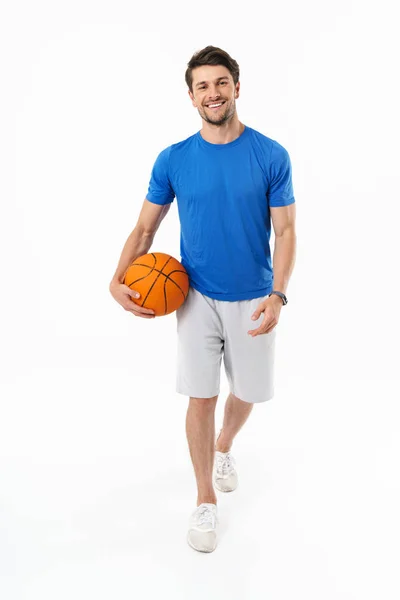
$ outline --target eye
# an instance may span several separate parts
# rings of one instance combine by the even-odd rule
[[[218,83],[225,85],[229,82],[225,81],[222,81]],[[205,88],[204,84],[203,86],[201,86],[197,89],[205,89]]]

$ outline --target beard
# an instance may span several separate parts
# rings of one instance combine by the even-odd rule
[[[224,105],[221,107],[221,111],[213,117],[206,108],[202,109],[198,109],[199,114],[203,120],[211,124],[218,126],[222,125],[231,119],[235,111],[235,100],[230,104],[226,100]]]

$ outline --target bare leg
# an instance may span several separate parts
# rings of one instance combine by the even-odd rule
[[[223,426],[216,442],[215,449],[221,452],[228,452],[231,448],[234,438],[247,419],[254,405],[255,404],[243,401],[230,393],[226,401],[224,412]]]
[[[186,419],[186,431],[189,447],[190,454],[194,469],[197,483],[198,494],[197,501],[197,506],[204,502],[217,504],[217,500],[212,481],[212,473],[214,458],[215,424],[215,408],[218,396],[210,398],[197,398],[189,397],[189,404]]]

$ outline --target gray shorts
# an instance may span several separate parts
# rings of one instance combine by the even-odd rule
[[[250,318],[260,302],[269,296],[262,296],[251,300],[225,301],[213,299],[201,293],[190,286],[186,300],[176,312],[178,340],[177,349],[177,370],[176,389],[177,393],[198,398],[210,398],[220,393],[220,372],[221,360],[223,355],[225,370],[231,393],[242,400],[251,403],[263,402],[272,398],[274,391],[273,380],[276,327],[269,333],[252,337],[247,332],[259,327],[263,319],[263,312],[257,321]]]

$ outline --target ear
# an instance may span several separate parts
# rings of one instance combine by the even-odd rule
[[[196,103],[193,95],[191,91],[189,90],[188,89],[188,94],[192,102],[193,106],[196,106]]]

